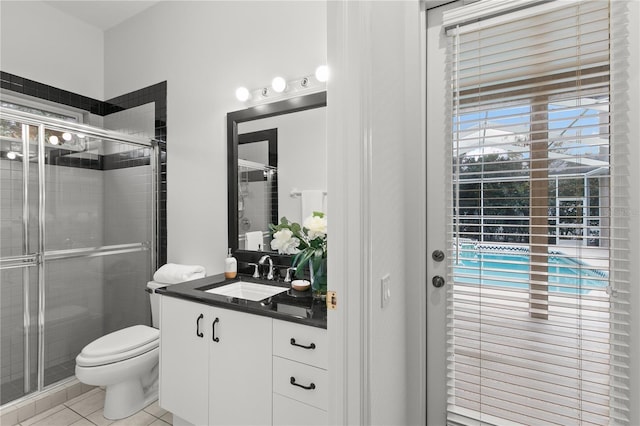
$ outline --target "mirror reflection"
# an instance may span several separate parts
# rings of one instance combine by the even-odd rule
[[[229,245],[235,251],[272,251],[270,246],[271,236],[269,223],[277,224],[284,215],[289,221],[301,223],[315,211],[326,212],[327,165],[326,152],[326,93],[322,92],[228,114],[229,127],[233,131],[229,139],[229,176]]]
[[[277,127],[253,132],[243,133],[238,135],[238,231],[239,249],[262,251],[268,249],[269,239],[266,239],[267,246],[265,248],[265,237],[262,230],[268,229],[269,223],[275,223],[278,219],[278,178]]]

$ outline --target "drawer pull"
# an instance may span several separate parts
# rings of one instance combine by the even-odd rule
[[[290,344],[294,346],[300,347],[306,349],[315,349],[316,347],[315,343],[312,343],[308,346],[297,344],[294,338],[291,338],[290,340]]]
[[[306,386],[296,383],[295,377],[291,376],[290,379],[291,386],[292,385],[297,386],[306,390],[312,390],[316,388],[315,384],[313,382],[308,386]]]

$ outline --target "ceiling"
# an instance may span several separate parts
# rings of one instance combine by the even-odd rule
[[[118,0],[43,0],[49,5],[88,24],[103,30],[103,31],[115,26],[159,2],[160,1]],[[426,8],[436,7],[449,2],[453,0],[425,0]],[[467,0],[472,2],[475,0]]]
[[[117,25],[159,2],[157,1],[122,1],[118,0],[108,1],[95,1],[91,0],[79,1],[78,0],[72,1],[44,0],[47,4],[90,25],[98,28],[104,31]]]

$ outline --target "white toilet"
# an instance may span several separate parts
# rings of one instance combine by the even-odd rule
[[[159,330],[159,296],[154,293],[155,289],[168,285],[151,281],[146,285],[150,292],[150,299],[153,327],[138,325],[119,330],[99,338],[86,346],[76,358],[75,374],[79,381],[86,384],[106,387],[106,394],[104,406],[104,417],[114,420],[125,418],[137,412],[158,398]]]

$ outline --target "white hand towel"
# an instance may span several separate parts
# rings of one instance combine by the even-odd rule
[[[262,231],[254,231],[245,233],[245,249],[248,250],[257,251],[264,250],[263,241],[263,235]]]
[[[301,193],[301,200],[302,212],[301,220],[303,221],[307,218],[312,215],[314,211],[325,212],[324,207],[324,191],[320,190],[302,190]]]
[[[198,265],[186,265],[169,263],[160,267],[155,273],[153,277],[154,281],[166,284],[174,284],[186,281],[202,278],[205,276],[205,268]]]

